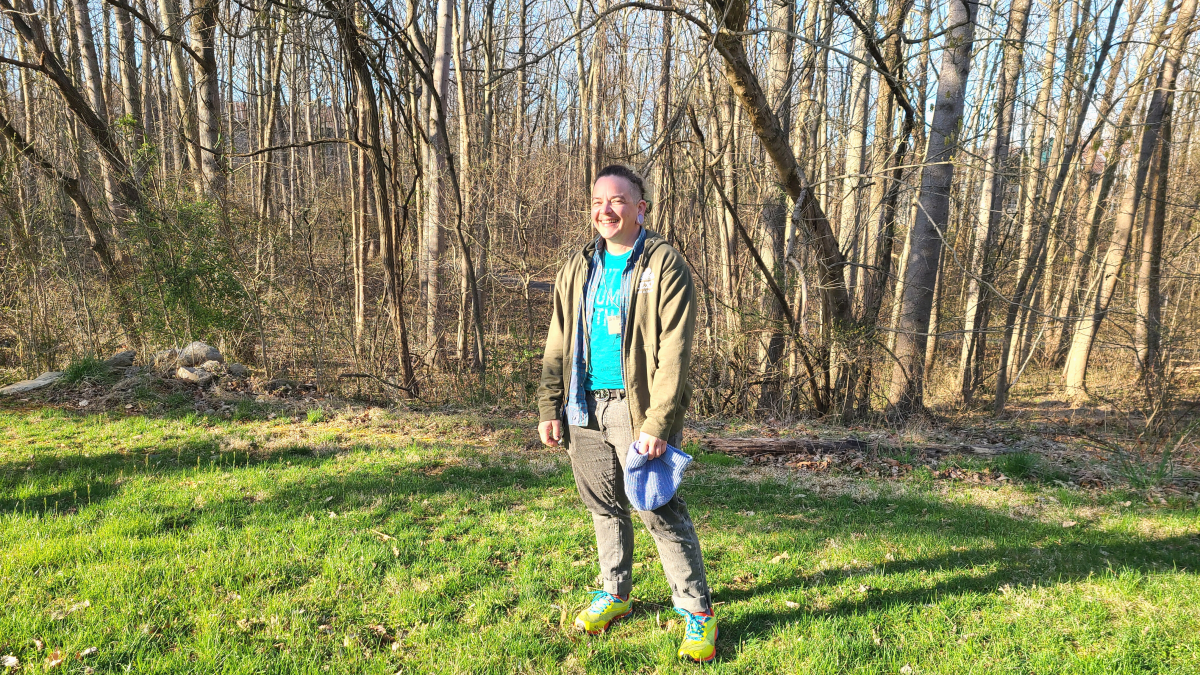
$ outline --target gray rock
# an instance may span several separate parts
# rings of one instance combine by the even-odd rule
[[[238,378],[245,378],[250,375],[250,371],[245,365],[237,363],[231,363],[226,366],[226,371],[230,376]]]
[[[136,351],[132,350],[128,350],[119,352],[108,358],[105,362],[108,366],[116,368],[127,368],[133,366],[136,355]]]
[[[216,361],[223,364],[224,359],[218,349],[200,341],[194,341],[186,346],[179,354],[180,361],[180,365],[188,367],[195,366],[210,361]]]
[[[175,373],[176,378],[183,381],[193,383],[203,387],[210,383],[213,378],[212,374],[205,371],[185,366],[180,366]]]
[[[63,372],[46,372],[34,379],[21,381],[7,386],[0,389],[0,395],[14,395],[36,390],[47,386],[58,380],[63,374]]]
[[[225,368],[221,362],[212,360],[203,363],[198,366],[199,369],[215,374],[221,374],[225,372]]]
[[[174,372],[179,365],[178,351],[174,349],[169,349],[157,352],[151,357],[151,366],[154,372],[166,375]]]
[[[275,378],[265,383],[261,388],[268,393],[278,393],[288,391],[293,391],[299,386],[295,381],[284,378]]]

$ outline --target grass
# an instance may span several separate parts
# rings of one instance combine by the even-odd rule
[[[569,629],[597,574],[591,522],[580,504],[564,453],[524,449],[536,420],[469,419],[443,415],[326,413],[321,420],[268,416],[248,407],[237,421],[192,414],[161,418],[0,408],[0,653],[20,658],[22,673],[44,673],[52,650],[71,655],[55,672],[323,673],[696,672],[673,655],[681,634],[652,541],[639,525],[635,557],[636,615],[603,637],[583,638]],[[721,629],[718,660],[705,671],[732,673],[954,673],[1194,673],[1200,660],[1200,513],[1189,500],[1153,507],[1122,493],[1071,491],[1018,480],[999,488],[927,479],[877,481],[768,472],[690,447],[697,459],[682,488],[701,536]],[[1037,471],[1034,460],[1006,458],[1006,472]]]
[[[76,384],[84,382],[90,382],[106,384],[111,384],[120,378],[113,372],[113,368],[104,361],[93,356],[89,355],[71,362],[62,373],[61,382],[65,384]]]

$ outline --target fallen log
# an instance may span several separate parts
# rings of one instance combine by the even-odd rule
[[[975,444],[916,444],[903,447],[851,438],[841,439],[823,439],[776,437],[740,438],[720,438],[708,437],[701,440],[702,444],[718,452],[735,455],[831,454],[857,451],[861,452],[870,451],[890,453],[914,452],[928,454],[962,454],[995,455],[1010,453],[1015,450],[1002,446]]]

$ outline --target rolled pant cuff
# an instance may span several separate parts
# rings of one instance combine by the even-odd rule
[[[632,579],[623,583],[619,580],[605,580],[604,582],[604,590],[613,595],[627,599],[629,598],[632,590]]]
[[[672,599],[674,606],[694,614],[700,614],[711,613],[711,604],[707,598],[699,598],[681,597],[673,596]]]

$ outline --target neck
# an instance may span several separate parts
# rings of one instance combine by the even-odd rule
[[[641,226],[637,230],[627,237],[616,236],[610,239],[605,239],[605,250],[614,255],[623,255],[632,249],[642,231]]]

